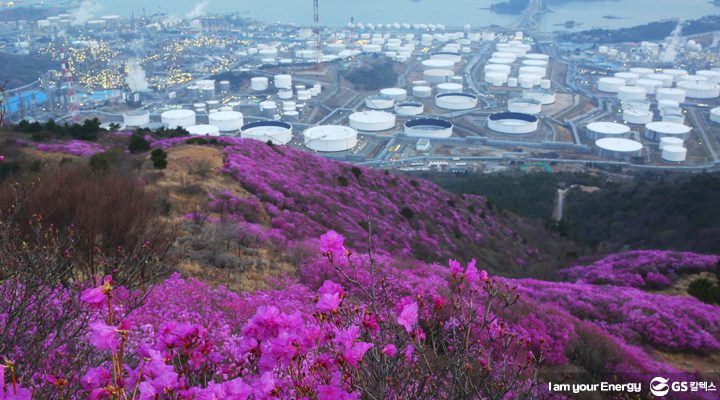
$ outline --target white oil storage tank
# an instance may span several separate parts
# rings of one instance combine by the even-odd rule
[[[290,123],[279,121],[261,121],[257,122],[252,122],[241,127],[241,138],[252,139],[267,142],[269,141],[273,143],[282,145],[286,144],[292,140],[292,126]]]
[[[212,125],[208,124],[201,124],[199,125],[193,125],[186,128],[189,134],[193,135],[202,136],[220,136],[220,131],[217,126]]]
[[[655,122],[651,122],[645,125],[645,137],[651,140],[659,141],[664,137],[675,137],[686,141],[692,128],[686,125],[673,122],[661,121],[657,121]]]
[[[665,146],[681,146],[681,148],[684,144],[684,140],[680,138],[672,137],[664,137],[660,139],[660,142],[659,147],[661,151]]]
[[[720,107],[717,107],[710,110],[710,120],[717,123],[720,123]]]
[[[322,125],[306,129],[303,134],[304,140],[304,145],[309,149],[322,152],[336,152],[349,150],[356,146],[358,142],[358,138],[357,131],[351,127],[336,125]]]
[[[429,86],[417,86],[413,87],[412,92],[413,96],[420,98],[424,98],[431,97],[432,95],[432,88]]]
[[[607,137],[622,137],[630,132],[630,127],[623,124],[612,122],[592,122],[586,126],[586,134],[589,139],[596,140]]]
[[[424,107],[423,103],[419,102],[409,101],[404,102],[396,103],[395,108],[396,114],[402,116],[415,116],[423,113]]]
[[[196,115],[193,110],[181,109],[175,109],[166,111],[161,114],[161,121],[167,128],[172,129],[180,127],[181,128],[186,128],[196,124]]]
[[[676,102],[681,103],[685,102],[687,94],[685,90],[678,88],[671,88],[661,88],[657,89],[656,94],[656,100],[659,102],[665,100],[671,100]]]
[[[252,77],[251,80],[250,86],[251,90],[256,91],[263,91],[267,90],[269,85],[269,81],[267,77]]]
[[[131,110],[123,113],[123,122],[126,127],[142,127],[150,124],[150,112],[143,110]]]
[[[599,91],[609,93],[617,93],[619,89],[625,85],[625,80],[623,79],[612,77],[603,77],[598,80],[597,87]]]
[[[488,118],[488,128],[496,132],[508,134],[527,134],[535,132],[538,129],[539,121],[537,117],[529,114],[510,112],[502,112],[500,113],[491,114]]]
[[[598,150],[598,154],[603,157],[626,160],[641,156],[643,147],[641,143],[634,140],[623,138],[601,138],[596,141],[595,144]]]
[[[477,106],[478,99],[475,95],[467,93],[445,93],[436,95],[436,106],[443,109],[450,110],[466,110],[474,108]]]
[[[402,101],[406,99],[407,97],[407,92],[405,89],[399,88],[385,88],[380,91],[380,94],[384,96],[388,97],[396,101]]]
[[[625,123],[631,124],[644,125],[651,122],[654,116],[652,112],[647,110],[635,109],[624,109],[623,112],[623,119]]]
[[[663,160],[671,162],[682,162],[686,161],[687,155],[687,150],[684,146],[669,145],[665,145],[662,150],[661,156]]]
[[[210,124],[218,127],[221,132],[236,132],[240,130],[244,124],[244,118],[242,113],[235,111],[218,111],[220,112],[213,113],[208,116]]]
[[[293,85],[292,78],[292,76],[288,74],[279,74],[274,76],[274,84],[277,89],[292,89]]]
[[[393,128],[396,122],[396,117],[392,114],[382,111],[363,111],[354,113],[349,116],[349,126],[357,130],[362,131],[374,132],[387,130]]]
[[[687,80],[677,83],[677,87],[686,91],[688,98],[701,99],[712,99],[720,96],[720,86],[719,84],[707,81],[693,81]]]
[[[540,101],[536,99],[524,98],[515,98],[508,100],[508,111],[517,113],[521,113],[535,115],[540,113],[542,109],[542,105]]]
[[[418,118],[407,121],[404,125],[404,133],[409,136],[414,137],[437,138],[447,138],[452,136],[453,130],[453,126],[452,122],[442,119],[429,117],[427,118]]]

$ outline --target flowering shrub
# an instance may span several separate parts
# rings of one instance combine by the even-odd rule
[[[91,156],[98,153],[104,152],[106,149],[100,144],[79,140],[72,140],[65,142],[48,144],[40,143],[36,145],[37,149],[41,151],[61,153],[78,156]]]
[[[606,284],[618,286],[627,286],[640,288],[659,289],[671,286],[673,279],[682,274],[689,274],[707,271],[714,271],[720,261],[720,257],[712,255],[705,255],[688,252],[679,252],[652,250],[641,250],[610,255],[586,266],[578,265],[558,272],[560,276],[569,281],[575,281],[596,284]]]
[[[720,349],[720,307],[704,304],[691,297],[651,294],[640,290],[622,287],[549,282],[525,279],[513,282],[519,283],[519,292],[540,303],[556,305],[561,309],[580,319],[594,322],[611,334],[622,338],[629,343],[640,345],[649,345],[661,350],[681,352],[685,351],[694,352],[716,351]]]
[[[318,236],[331,229],[342,234],[353,248],[366,252],[370,235],[374,251],[427,260],[445,259],[450,257],[494,259],[504,266],[524,267],[531,260],[537,260],[541,255],[526,248],[512,231],[501,225],[486,205],[486,200],[478,195],[457,196],[444,191],[432,183],[422,180],[411,180],[374,170],[341,163],[282,146],[269,146],[259,141],[222,137],[216,140],[223,147],[227,161],[221,171],[235,178],[251,196],[242,198],[228,192],[214,193],[208,203],[212,212],[222,211],[226,217],[238,222],[260,224],[281,234],[285,242],[296,241]],[[160,140],[147,136],[153,147],[165,149],[186,142],[187,136]],[[336,184],[340,178],[348,185]]]

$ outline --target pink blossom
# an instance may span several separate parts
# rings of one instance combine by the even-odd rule
[[[331,293],[326,293],[321,296],[316,306],[319,311],[324,312],[329,312],[336,313],[338,312],[341,301],[339,293],[329,294]]]
[[[333,294],[338,293],[342,298],[345,294],[345,292],[340,284],[338,284],[330,280],[326,280],[323,284],[318,290],[318,294]]]
[[[384,346],[382,350],[382,353],[390,357],[394,357],[396,355],[397,351],[397,349],[395,345],[391,344],[388,344]]]
[[[374,347],[374,344],[365,342],[357,342],[343,353],[343,359],[352,366],[357,367],[359,361],[363,358],[365,353],[371,348]]]
[[[96,321],[89,324],[90,332],[89,339],[92,345],[99,349],[104,349],[113,351],[116,350],[120,343],[120,337],[117,331],[117,327],[108,325],[103,321]]]
[[[320,238],[320,248],[324,255],[325,254],[331,255],[336,258],[341,257],[347,252],[344,246],[344,238],[334,230],[331,230],[324,234]]]
[[[94,288],[88,289],[83,292],[81,296],[81,300],[95,308],[101,308],[105,306],[107,301],[107,294],[111,288],[111,284],[112,280],[110,276],[106,276],[101,286]]]
[[[441,296],[437,295],[433,295],[433,303],[436,309],[440,309],[444,306],[445,302],[445,298]]]
[[[416,301],[404,307],[397,319],[398,324],[404,327],[409,334],[417,323],[418,317],[418,305]]]
[[[476,267],[476,260],[472,259],[470,263],[469,262],[465,272],[465,276],[466,280],[470,283],[474,283],[478,281],[479,277],[478,269]]]
[[[460,263],[456,260],[451,259],[448,263],[449,263],[450,271],[453,276],[457,276],[463,272]]]

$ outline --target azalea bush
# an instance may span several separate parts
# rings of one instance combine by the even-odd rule
[[[706,255],[689,252],[681,252],[650,250],[641,250],[613,254],[587,265],[577,265],[558,272],[564,280],[598,284],[654,289],[662,289],[672,285],[672,281],[681,275],[697,273],[706,271],[711,272],[715,270],[720,262],[720,257],[713,255]]]

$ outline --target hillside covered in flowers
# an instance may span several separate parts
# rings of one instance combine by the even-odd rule
[[[647,396],[647,383],[657,375],[696,381],[717,380],[720,349],[720,307],[672,290],[690,275],[715,273],[720,257],[659,250],[620,253],[570,264],[536,227],[493,208],[482,196],[450,194],[431,183],[328,160],[284,147],[252,141],[220,138],[211,143],[184,138],[159,139],[148,136],[151,147],[168,152],[168,169],[131,178],[111,171],[98,175],[76,166],[89,156],[78,144],[38,148],[42,152],[58,152],[81,157],[39,177],[37,183],[4,184],[0,193],[0,361],[0,391],[5,399],[479,399],[566,398],[573,393],[550,393],[545,382],[569,380],[581,382],[644,383],[639,397]],[[241,275],[263,282],[253,289],[236,290],[220,283]],[[206,155],[208,166],[190,163],[188,156]],[[683,398],[716,398],[716,394],[695,392]],[[94,187],[117,187],[118,193],[92,192]],[[102,205],[102,213],[90,213],[90,205]],[[182,269],[191,258],[196,270]],[[679,360],[702,360],[695,365]]]

